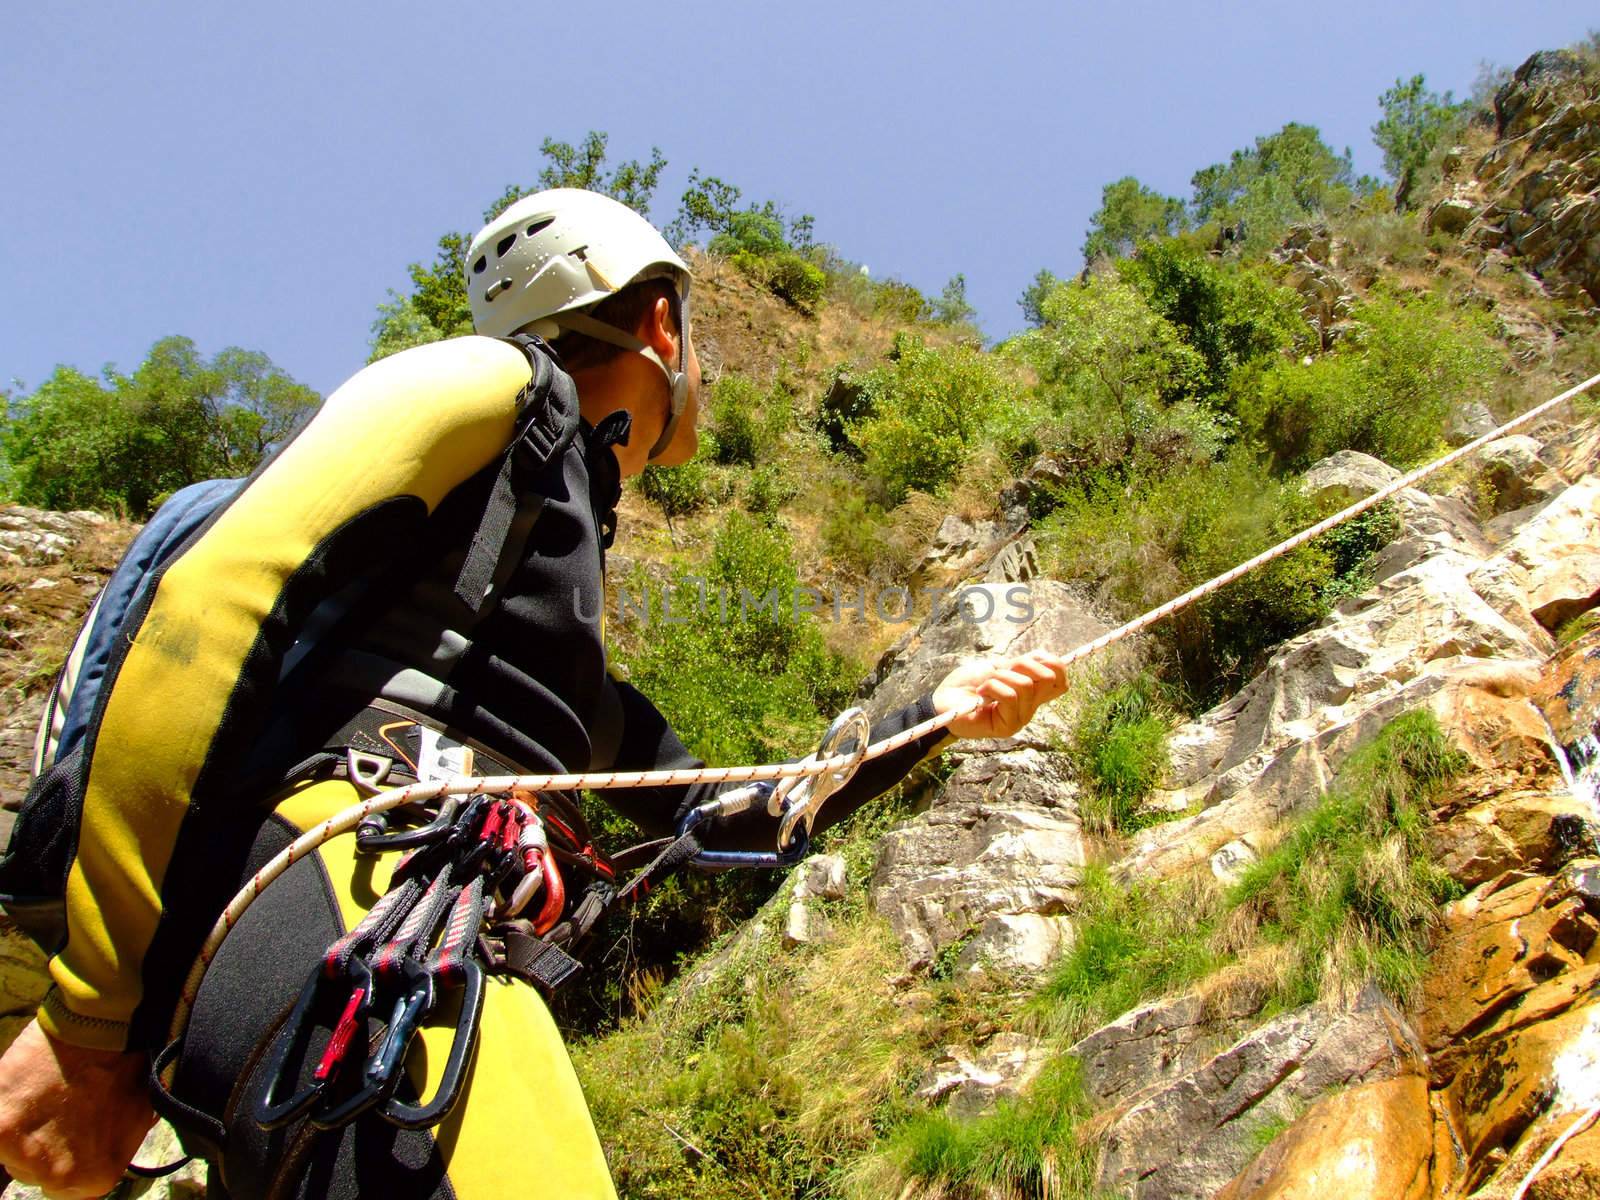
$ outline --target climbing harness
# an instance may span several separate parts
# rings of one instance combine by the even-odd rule
[[[292,865],[341,833],[357,828],[362,850],[411,847],[411,856],[395,872],[404,901],[385,897],[320,963],[277,1046],[272,1083],[259,1115],[265,1121],[283,1122],[305,1112],[324,1125],[375,1108],[396,1124],[440,1119],[454,1099],[448,1071],[434,1098],[416,1106],[394,1098],[406,1042],[435,1005],[442,976],[464,992],[453,1055],[470,1056],[472,983],[462,964],[468,923],[492,969],[508,969],[540,983],[547,977],[537,966],[551,947],[568,959],[551,921],[565,908],[574,933],[587,930],[610,903],[640,895],[652,879],[685,865],[787,867],[805,854],[817,811],[864,764],[949,726],[985,703],[975,700],[869,746],[866,716],[856,708],[835,720],[814,753],[794,763],[680,770],[489,776],[419,782],[381,792],[309,829],[259,871],[220,915],[184,983],[170,1030],[174,1046],[181,1041],[205,971],[229,931],[260,892]],[[674,837],[633,848],[628,857],[654,856],[626,885],[614,886],[615,868],[592,849],[579,821],[569,826],[544,807],[564,791],[744,783],[689,812]],[[1598,374],[1244,562],[1060,657],[1067,667],[1135,634],[1368,510],[1600,383]],[[711,820],[748,811],[760,802],[779,821],[776,847],[768,852],[707,850],[695,832]],[[313,1021],[330,1021],[330,1037],[309,1087],[279,1098],[286,1061]],[[334,1091],[336,1076],[368,1014],[381,1013],[380,996],[391,1011],[351,1092]],[[562,889],[560,865],[589,864],[601,886],[572,907]],[[389,834],[384,813],[421,805],[430,818],[419,828]],[[369,944],[389,966],[386,979],[351,965]],[[547,819],[568,844],[558,850],[531,830]],[[467,847],[461,863],[437,864],[435,846]],[[520,916],[542,889],[545,898],[532,922]],[[421,958],[441,922],[447,931],[436,950]],[[485,913],[492,918],[489,931],[476,934]],[[170,1084],[171,1059],[162,1078]]]

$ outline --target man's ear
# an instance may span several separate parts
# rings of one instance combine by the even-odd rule
[[[679,361],[679,331],[673,318],[672,305],[666,297],[658,297],[645,313],[636,335],[654,350],[669,367],[676,369]]]

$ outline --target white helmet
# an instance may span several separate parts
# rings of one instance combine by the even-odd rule
[[[687,306],[690,270],[656,229],[634,210],[602,193],[559,187],[527,196],[509,207],[474,236],[467,253],[465,283],[476,331],[487,336],[505,336],[523,330],[555,342],[565,329],[642,354],[660,367],[667,379],[672,404],[667,424],[649,457],[655,459],[670,442],[687,397],[686,361],[688,337]],[[606,324],[583,312],[634,282],[665,277],[675,282],[676,318],[681,332],[677,370],[664,363],[653,349],[628,332]]]

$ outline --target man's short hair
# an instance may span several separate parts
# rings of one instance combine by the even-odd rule
[[[640,324],[659,299],[671,300],[676,290],[673,282],[665,278],[656,278],[629,285],[587,310],[587,315],[630,334],[637,334]],[[592,338],[573,330],[563,330],[555,345],[566,370],[604,365],[627,351],[620,347]]]

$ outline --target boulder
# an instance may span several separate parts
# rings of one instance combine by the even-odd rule
[[[792,894],[792,899],[801,900],[816,898],[831,900],[843,899],[847,893],[848,874],[845,860],[839,855],[821,854],[808,857],[795,869],[796,881]]]
[[[13,505],[0,509],[0,559],[16,565],[37,566],[59,561],[70,547],[82,539],[93,527],[106,524],[107,518],[90,511],[57,512]]]
[[[1315,502],[1328,509],[1342,508],[1374,493],[1400,478],[1401,472],[1372,456],[1353,450],[1342,450],[1319,461],[1307,470],[1301,481],[1301,490]]]
[[[1347,1197],[1351,1200],[1431,1200],[1433,1143],[1430,1121],[1417,1119],[1428,1110],[1427,1082],[1415,1074],[1364,1084],[1319,1101],[1218,1194],[1217,1200],[1323,1200],[1327,1197]]]
[[[1428,237],[1438,232],[1456,237],[1465,231],[1477,214],[1480,206],[1467,198],[1453,196],[1444,198],[1427,210],[1423,219],[1423,231]]]
[[[941,950],[965,941],[958,959],[961,966],[981,966],[986,962],[1036,970],[1055,956],[1068,936],[1063,915],[1071,909],[1086,856],[1075,796],[1062,756],[1029,750],[966,757],[933,799],[931,807],[882,838],[870,889],[871,904],[889,921],[912,968],[926,968]]]
[[[1021,1033],[1001,1032],[975,1053],[963,1046],[949,1045],[926,1072],[916,1093],[917,1097],[930,1104],[944,1102],[950,1115],[963,1119],[971,1119],[992,1111],[1001,1100],[1017,1097],[1053,1057],[1049,1047]]]
[[[1446,424],[1446,440],[1452,447],[1463,445],[1494,430],[1498,425],[1490,411],[1481,402],[1470,401],[1455,407]]]
[[[1499,438],[1478,450],[1479,478],[1493,490],[1493,502],[1489,515],[1497,515],[1544,501],[1564,489],[1563,481],[1541,460],[1542,444],[1531,436],[1518,434]]]
[[[1145,1200],[1212,1197],[1246,1166],[1256,1151],[1255,1132],[1276,1122],[1292,1119],[1301,1109],[1341,1087],[1420,1074],[1421,1049],[1399,1010],[1374,989],[1367,990],[1350,1013],[1312,1006],[1286,1013],[1249,1032],[1221,1054],[1132,1104],[1109,1121],[1098,1182],[1105,1190]]]

